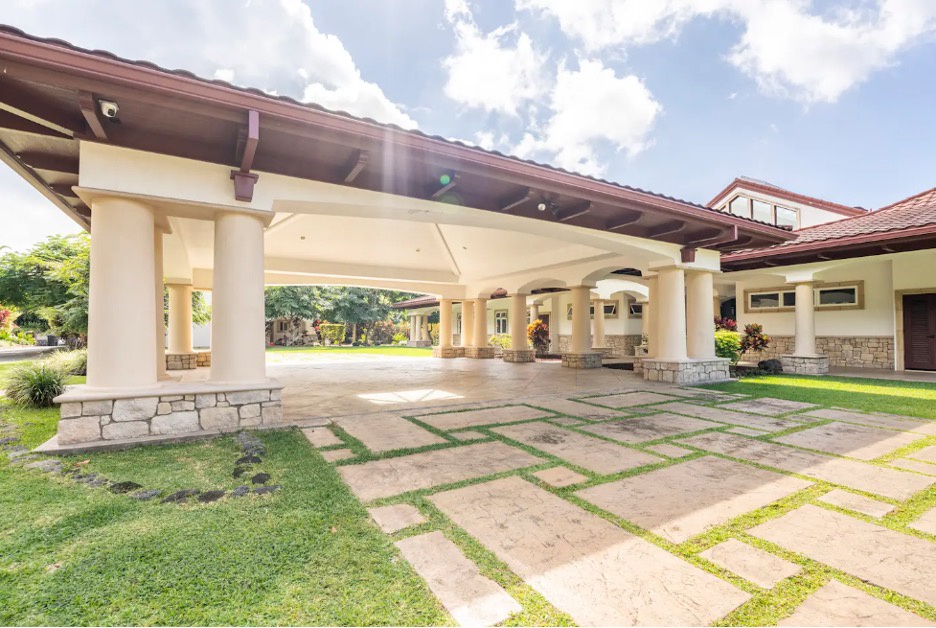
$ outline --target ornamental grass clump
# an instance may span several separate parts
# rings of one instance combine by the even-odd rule
[[[5,381],[1,384],[6,390],[6,397],[15,403],[20,405],[36,407],[49,407],[53,405],[53,400],[64,392],[69,374],[66,369],[47,360],[41,360],[24,364],[13,369],[7,376]]]
[[[49,363],[65,370],[68,375],[83,376],[87,374],[87,364],[88,358],[86,349],[63,352],[57,352],[45,361]]]

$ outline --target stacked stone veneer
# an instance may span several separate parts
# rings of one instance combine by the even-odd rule
[[[241,428],[283,424],[281,390],[277,388],[240,391],[166,395],[144,397],[66,402],[61,405],[58,432],[58,445],[67,445],[99,441],[118,441],[183,435],[198,432],[220,432],[237,430]]]
[[[487,347],[465,347],[465,357],[475,359],[492,359],[496,357],[497,351],[495,347],[485,346]]]
[[[830,366],[847,367],[893,369],[895,362],[895,350],[893,337],[837,337],[821,336],[816,339],[817,353],[828,357]],[[744,361],[759,361],[769,359],[781,359],[785,355],[792,355],[795,351],[795,338],[790,336],[771,336],[770,347],[765,351],[744,356]]]
[[[210,350],[205,352],[196,352],[196,363],[198,367],[211,367],[211,354]]]
[[[564,353],[561,356],[561,364],[563,367],[580,369],[601,368],[602,364],[602,353],[586,353],[582,354]]]
[[[635,362],[634,373],[642,373],[645,380],[682,384],[698,384],[725,381],[730,379],[729,365],[730,360],[719,358],[708,360],[668,361],[649,358],[637,358]]]
[[[194,352],[190,354],[166,354],[166,366],[167,370],[188,370],[197,368],[197,356]]]
[[[809,356],[809,357],[790,355],[785,355],[780,358],[783,372],[787,373],[807,375],[824,375],[828,373],[830,360],[827,356]]]
[[[512,349],[503,349],[503,361],[510,363],[526,363],[535,362],[535,350],[531,349],[520,349],[516,350]]]
[[[436,358],[454,358],[465,357],[465,347],[458,346],[446,347],[434,346],[432,349],[432,356]]]
[[[641,345],[641,335],[605,335],[605,345],[607,346],[601,349],[611,349],[610,354],[617,356],[634,356],[634,347]],[[570,353],[572,344],[570,335],[560,335],[558,353]],[[550,347],[550,353],[557,353],[555,348]]]

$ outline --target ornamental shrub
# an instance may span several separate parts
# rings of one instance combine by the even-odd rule
[[[716,316],[714,322],[716,331],[720,330],[724,330],[733,332],[737,332],[738,326],[737,321],[730,318],[724,317]]]
[[[545,355],[549,346],[549,329],[547,324],[540,319],[536,319],[529,324],[527,328],[527,335],[530,343],[538,355]]]
[[[63,368],[68,375],[87,375],[87,362],[88,358],[86,349],[81,349],[72,351],[60,351],[47,358],[46,361],[57,367]]]
[[[344,341],[346,334],[346,325],[342,323],[322,323],[319,327],[319,334],[322,339],[323,343],[329,343],[332,345],[340,345]]]
[[[717,357],[722,358],[728,358],[732,364],[736,364],[739,360],[741,356],[741,351],[742,341],[739,333],[722,329],[715,332],[715,352]]]
[[[6,389],[6,397],[17,404],[38,407],[49,407],[53,405],[53,400],[65,391],[66,382],[69,375],[65,369],[49,360],[41,360],[26,363],[13,369],[7,376],[3,384]]]
[[[761,324],[752,323],[745,326],[743,335],[741,339],[741,354],[752,353],[757,353],[769,348],[770,337],[763,332],[763,328]]]
[[[502,349],[509,349],[511,345],[511,336],[508,334],[496,334],[491,336],[488,343],[491,346]]]

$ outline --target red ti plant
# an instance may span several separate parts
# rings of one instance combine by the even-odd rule
[[[741,339],[741,355],[749,352],[756,353],[767,349],[771,340],[769,336],[763,332],[763,328],[761,324],[752,323],[745,326],[743,335]]]

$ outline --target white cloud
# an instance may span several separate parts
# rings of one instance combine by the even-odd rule
[[[338,37],[319,30],[307,5],[301,0],[252,0],[235,3],[228,0],[166,0],[162,2],[118,2],[93,0],[77,3],[66,0],[46,0],[41,3],[20,2],[3,17],[5,21],[34,34],[60,37],[86,47],[108,49],[122,56],[146,59],[167,67],[187,69],[200,75],[231,81],[236,77],[238,84],[260,88],[266,92],[313,100],[324,106],[414,129],[418,124],[399,105],[391,101],[376,84],[364,79],[350,54]]]
[[[443,90],[449,98],[469,107],[517,116],[520,106],[538,97],[546,86],[541,70],[547,56],[534,49],[533,42],[527,34],[519,32],[515,24],[506,25],[484,35],[478,27],[465,0],[446,0],[446,19],[455,31],[456,47],[454,53],[442,60],[448,76]]]
[[[580,60],[578,70],[567,69],[564,64],[560,66],[550,100],[551,115],[540,136],[528,132],[513,150],[520,157],[534,157],[538,154],[548,154],[555,165],[577,172],[600,176],[606,172],[606,165],[599,157],[597,150],[601,145],[609,145],[616,151],[624,151],[631,157],[650,146],[649,135],[662,108],[641,80],[633,75],[618,76],[599,60]]]
[[[843,0],[832,10],[821,13],[815,11],[808,0],[598,0],[515,0],[517,8],[555,17],[564,32],[590,51],[650,44],[663,38],[676,36],[684,25],[694,18],[718,16],[743,24],[741,39],[732,46],[727,58],[730,63],[755,80],[762,91],[807,103],[836,101],[843,93],[864,81],[874,72],[894,63],[898,54],[924,37],[936,33],[936,2],[932,0],[874,0],[872,5]]]

